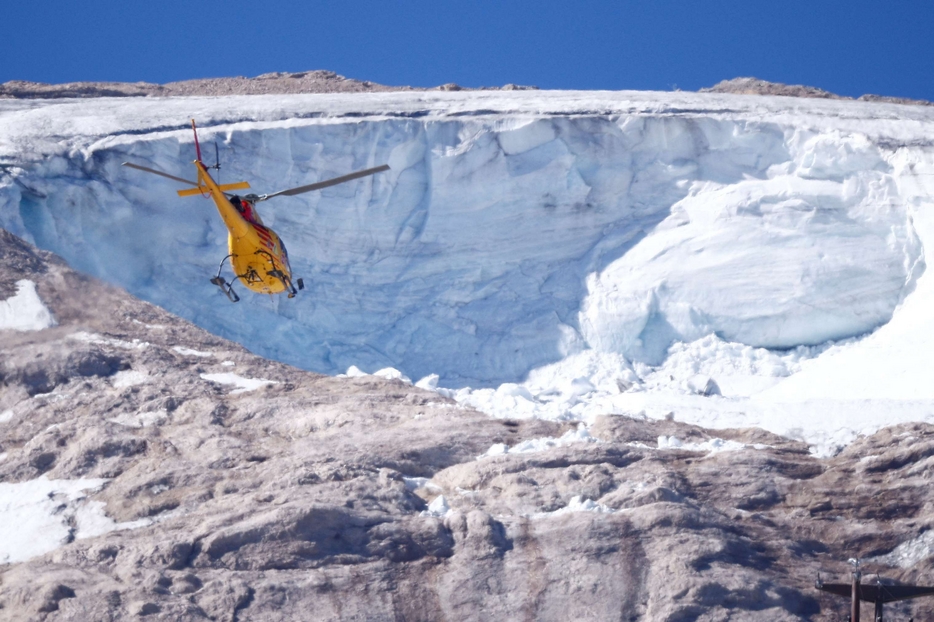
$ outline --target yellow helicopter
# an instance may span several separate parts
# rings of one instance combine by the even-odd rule
[[[230,259],[234,274],[247,288],[257,293],[276,294],[285,292],[292,299],[304,286],[302,279],[297,279],[294,286],[286,247],[280,238],[271,228],[265,227],[255,209],[255,204],[277,196],[292,196],[328,187],[389,170],[389,165],[382,165],[319,182],[263,195],[249,194],[242,197],[228,192],[251,188],[246,181],[218,185],[207,171],[211,169],[220,170],[216,142],[215,149],[216,163],[209,167],[203,163],[195,122],[191,120],[197,158],[194,162],[197,170],[197,183],[155,169],[124,161],[123,166],[162,176],[194,187],[176,191],[182,197],[199,195],[212,198],[229,232],[228,241],[229,254],[220,262],[217,274],[210,282],[219,287],[232,303],[240,300],[230,283],[221,276],[225,262]]]

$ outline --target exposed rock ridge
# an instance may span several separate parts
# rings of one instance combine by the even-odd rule
[[[369,81],[351,79],[326,70],[299,72],[273,72],[250,78],[244,76],[197,79],[158,84],[143,82],[130,83],[122,82],[79,82],[59,84],[49,84],[18,80],[9,81],[0,85],[0,98],[30,99],[43,98],[141,97],[196,96],[216,96],[270,94],[339,93],[436,90],[471,90],[452,83],[429,89],[406,86],[388,86]],[[521,90],[536,89],[537,87],[508,84],[502,87],[485,87],[481,89]]]
[[[702,93],[720,93],[779,96],[844,100],[853,100],[854,98],[838,95],[816,87],[800,85],[790,85],[767,81],[752,77],[741,77],[728,80],[724,80],[711,87],[698,89]],[[930,106],[934,103],[924,100],[869,94],[865,94],[856,99],[860,101]]]

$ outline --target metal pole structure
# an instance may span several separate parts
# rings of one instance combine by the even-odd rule
[[[853,573],[851,596],[851,622],[860,622],[860,586],[861,574],[858,568],[858,562],[857,566]]]
[[[853,566],[852,583],[824,583],[821,579],[819,574],[815,587],[820,590],[851,599],[851,613],[849,618],[850,622],[860,622],[860,601],[864,600],[874,603],[874,611],[873,622],[883,622],[883,603],[908,600],[925,596],[934,596],[934,586],[923,586],[899,584],[884,584],[878,577],[875,584],[861,585],[861,570],[859,560],[851,558],[850,562]]]

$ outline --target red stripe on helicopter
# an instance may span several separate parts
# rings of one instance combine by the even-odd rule
[[[265,246],[270,250],[274,250],[275,244],[272,236],[268,230],[264,227],[254,224],[253,223],[253,227],[256,232]]]

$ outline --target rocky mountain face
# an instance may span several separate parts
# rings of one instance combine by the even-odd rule
[[[860,439],[833,459],[815,459],[804,444],[752,429],[706,430],[678,422],[678,412],[661,421],[607,414],[586,431],[539,420],[494,419],[407,383],[375,376],[326,377],[265,360],[123,292],[75,272],[59,260],[0,230],[0,299],[10,300],[26,278],[57,323],[33,332],[0,328],[0,522],[5,525],[0,541],[34,551],[0,564],[0,620],[670,620],[845,620],[846,602],[813,589],[819,570],[826,580],[849,581],[847,557],[862,557],[865,570],[898,581],[930,582],[934,492],[929,484],[934,457],[934,426],[915,424],[893,427]],[[22,491],[39,483],[51,490],[33,505],[49,508],[42,518],[61,531],[38,532]],[[934,602],[917,601],[888,608],[888,620],[934,615]],[[80,495],[61,492],[75,481],[88,482]],[[39,537],[53,541],[36,553]]]
[[[843,100],[852,100],[853,98],[835,94],[820,88],[802,85],[789,85],[781,83],[771,82],[752,77],[740,77],[729,80],[724,80],[711,87],[699,89],[700,93],[722,93],[798,97]],[[925,100],[868,94],[864,94],[857,98],[858,101],[930,106],[934,103]]]
[[[132,83],[118,82],[81,82],[58,84],[49,84],[20,80],[9,81],[0,85],[0,98],[30,99],[41,98],[133,97],[210,96],[272,94],[384,92],[391,91],[446,90],[465,90],[458,85],[451,83],[428,89],[406,86],[388,86],[369,81],[350,79],[325,69],[300,72],[273,72],[250,78],[245,76],[196,79],[159,84],[143,82]],[[508,84],[502,87],[490,87],[505,90],[525,90],[537,87]]]

